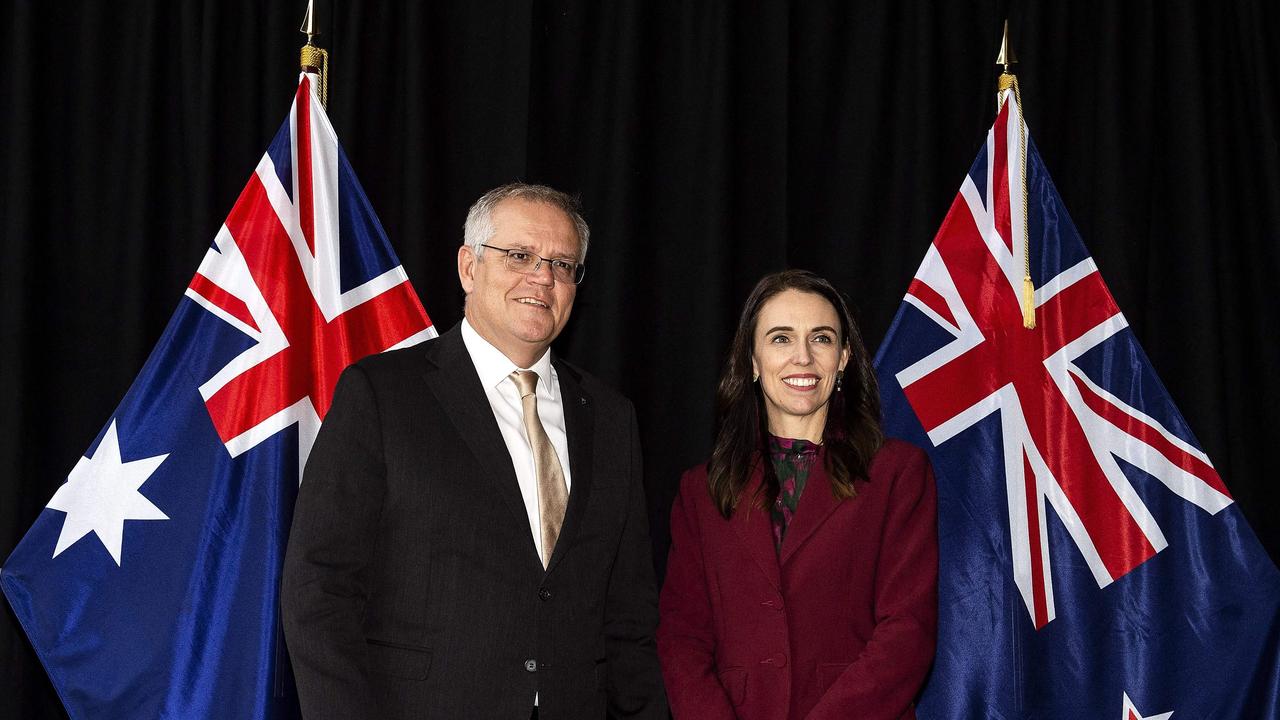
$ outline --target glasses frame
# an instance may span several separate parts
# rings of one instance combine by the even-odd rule
[[[495,250],[504,253],[504,265],[507,269],[520,274],[531,274],[537,272],[544,262],[548,263],[551,268],[552,277],[556,278],[553,262],[558,261],[569,262],[563,258],[547,258],[522,248],[505,248],[480,242],[479,247]],[[512,268],[510,264],[512,252],[522,253],[538,259],[530,269],[524,270]],[[577,285],[581,283],[585,273],[585,263],[573,261],[574,265],[572,284]]]

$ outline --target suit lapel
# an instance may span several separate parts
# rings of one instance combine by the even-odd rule
[[[788,561],[812,534],[824,523],[842,502],[833,495],[829,478],[826,472],[824,451],[814,460],[814,464],[807,480],[795,513],[784,536],[780,556],[780,564],[785,565]]]
[[[731,524],[747,551],[771,584],[777,590],[781,590],[779,560],[773,543],[772,522],[769,513],[757,507],[756,501],[763,479],[762,467],[757,463],[731,519]]]
[[[583,522],[583,515],[590,495],[593,478],[593,459],[594,415],[592,398],[583,391],[576,372],[563,363],[553,359],[559,383],[560,395],[564,413],[570,464],[571,487],[563,525],[547,569],[549,574],[569,550]]]
[[[481,482],[489,482],[495,494],[501,497],[511,513],[511,519],[516,527],[527,528],[529,522],[512,461],[473,363],[463,342],[459,324],[436,340],[426,344],[426,363],[424,379],[482,469]],[[529,559],[542,569],[531,533],[523,532],[528,540]]]

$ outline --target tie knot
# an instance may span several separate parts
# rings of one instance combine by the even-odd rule
[[[537,373],[532,371],[523,371],[518,370],[510,374],[520,393],[522,399],[535,393],[538,377]]]

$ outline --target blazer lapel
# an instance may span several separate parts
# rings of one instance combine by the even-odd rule
[[[732,516],[731,523],[747,551],[771,584],[777,590],[781,591],[779,560],[773,540],[771,515],[756,506],[757,495],[763,480],[762,468],[757,461],[750,479]]]
[[[547,569],[549,574],[569,550],[583,522],[583,515],[590,495],[593,478],[592,466],[594,457],[593,439],[595,430],[592,398],[582,390],[576,371],[557,360],[553,360],[557,374],[565,420],[570,464],[571,487],[564,521]]]
[[[785,565],[788,561],[812,534],[822,525],[843,501],[834,497],[824,463],[825,457],[821,452],[815,461],[800,498],[796,512],[790,523],[784,536],[780,556],[780,564]]]
[[[495,494],[501,497],[511,513],[512,522],[522,528],[528,526],[528,518],[512,461],[473,363],[462,339],[459,324],[426,346],[425,381],[438,400],[441,408],[453,424],[483,470],[480,480],[489,482]],[[541,562],[531,533],[525,532],[528,542],[529,558],[541,568]]]

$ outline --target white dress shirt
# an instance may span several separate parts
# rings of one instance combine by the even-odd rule
[[[462,338],[476,370],[512,460],[532,535],[540,559],[543,555],[537,482],[533,453],[524,426],[523,405],[518,388],[510,375],[517,369],[535,372],[539,379],[535,391],[539,418],[554,448],[563,470],[567,490],[572,488],[564,410],[557,374],[551,363],[549,349],[529,368],[519,368],[499,350],[479,335],[464,318],[461,329]]]

